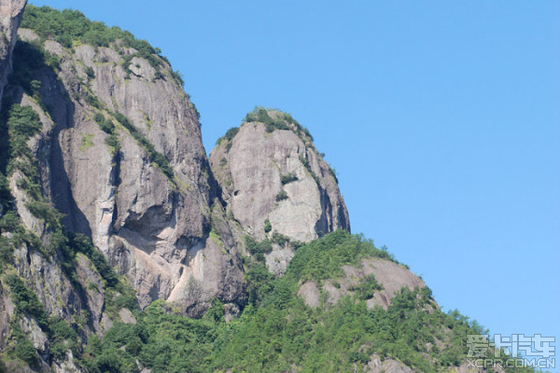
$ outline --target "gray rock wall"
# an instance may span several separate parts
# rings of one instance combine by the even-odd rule
[[[230,141],[225,140],[210,153],[210,161],[212,169],[222,188],[223,197],[233,218],[241,225],[243,232],[260,241],[276,232],[298,241],[308,242],[324,234],[340,229],[350,230],[348,213],[336,181],[329,167],[306,136],[291,130],[278,130],[268,133],[263,123],[251,122],[242,125],[234,138]],[[269,233],[265,233],[265,222],[268,218],[272,228]],[[287,175],[291,175],[291,181],[286,182]]]
[[[54,41],[44,41],[44,48],[60,58],[60,71],[45,67],[33,73],[41,85],[38,95],[48,114],[31,100],[27,104],[32,105],[41,116],[44,130],[36,142],[43,145],[34,149],[41,171],[43,191],[65,216],[64,221],[69,230],[86,234],[122,275],[126,275],[136,292],[142,308],[157,299],[169,300],[195,315],[205,310],[213,298],[220,297],[225,303],[243,299],[243,282],[241,265],[236,249],[232,248],[224,253],[207,240],[211,228],[210,214],[217,187],[211,173],[202,141],[196,109],[180,85],[172,78],[169,66],[163,61],[157,79],[154,67],[145,59],[133,57],[128,75],[122,63],[124,56],[135,51],[81,45],[70,51]],[[107,144],[109,136],[95,119],[101,115],[115,126],[114,133],[119,145],[117,149]],[[13,86],[10,92],[16,102],[25,104],[25,96]],[[23,40],[39,40],[32,30],[19,30]],[[204,284],[202,293],[192,292],[184,286],[194,282]],[[154,157],[155,153],[168,164],[169,172]],[[122,114],[130,124],[125,126],[118,114]],[[226,237],[231,232],[221,232]]]

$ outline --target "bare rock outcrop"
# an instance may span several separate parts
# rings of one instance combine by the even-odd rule
[[[274,110],[257,109],[251,121],[243,123],[238,130],[231,130],[210,153],[210,163],[214,174],[221,185],[223,198],[228,204],[228,214],[240,224],[242,232],[260,240],[278,233],[296,241],[307,242],[337,229],[350,230],[348,213],[336,181],[336,175],[314,147],[310,134],[288,115]]]
[[[7,79],[12,69],[12,54],[17,39],[16,35],[23,13],[27,0],[3,0],[0,3],[0,111],[1,109],[1,100],[4,88],[7,83]]]
[[[373,276],[381,289],[373,291],[369,294],[362,295],[367,299],[366,303],[368,308],[372,308],[376,306],[380,306],[386,309],[390,306],[392,298],[404,287],[408,288],[409,290],[420,289],[426,286],[424,282],[417,276],[405,267],[392,261],[378,258],[369,258],[362,260],[359,266],[354,266],[344,265],[342,268],[344,276],[340,278],[326,280],[321,286],[313,281],[302,283],[298,291],[298,296],[302,297],[306,304],[311,307],[318,307],[320,303],[321,290],[327,294],[326,303],[327,306],[335,305],[343,296],[350,294],[354,294],[361,282],[369,276]]]
[[[379,356],[373,355],[370,361],[365,368],[363,372],[372,373],[414,373],[414,370],[409,367],[398,361],[393,359],[389,359],[381,360]]]

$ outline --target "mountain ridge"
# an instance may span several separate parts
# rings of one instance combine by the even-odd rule
[[[28,6],[13,54],[14,69],[2,98],[2,135],[7,144],[2,149],[0,230],[2,263],[0,270],[0,355],[9,371],[99,372],[228,371],[376,371],[381,366],[397,371],[465,371],[460,337],[463,332],[481,333],[483,329],[459,315],[441,314],[426,285],[390,255],[359,235],[351,235],[349,217],[334,173],[317,150],[308,131],[287,114],[259,107],[248,115],[240,129],[229,131],[207,158],[201,139],[199,114],[182,87],[180,76],[158,50],[124,31],[87,20],[80,12]],[[331,346],[329,338],[341,345]]]

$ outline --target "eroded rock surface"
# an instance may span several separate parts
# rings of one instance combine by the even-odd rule
[[[22,40],[42,44],[44,49],[60,59],[56,69],[46,65],[33,71],[33,78],[40,86],[32,99],[18,87],[9,87],[10,102],[32,107],[39,115],[44,129],[30,141],[30,147],[38,162],[42,191],[64,215],[64,222],[69,230],[86,234],[119,272],[127,276],[137,293],[140,306],[144,307],[156,299],[165,299],[202,313],[209,305],[212,298],[220,297],[227,302],[242,298],[243,282],[238,254],[231,243],[224,255],[208,241],[211,208],[217,190],[202,143],[197,112],[165,60],[158,60],[158,67],[137,55],[135,49],[117,46],[95,48],[85,44],[69,49],[52,40],[42,40],[33,30],[21,29],[19,33]],[[19,212],[28,228],[42,236],[42,223],[24,209],[29,197],[24,192],[18,193],[18,174],[14,173],[10,184],[15,194]],[[204,284],[204,296],[185,288],[190,278]],[[223,231],[224,241],[232,232]],[[97,328],[101,319],[100,315],[95,322]]]
[[[389,359],[381,360],[379,356],[373,354],[371,361],[367,365],[364,370],[365,372],[370,373],[414,373],[414,371],[409,367],[398,361],[393,359]]]
[[[363,259],[359,267],[344,265],[342,268],[344,272],[344,277],[326,280],[320,289],[318,284],[312,281],[301,284],[297,295],[302,297],[307,305],[311,307],[318,307],[322,288],[329,296],[326,298],[327,306],[331,306],[335,304],[344,296],[350,294],[354,294],[356,288],[365,277],[373,275],[377,283],[381,286],[381,290],[376,290],[366,296],[367,300],[366,303],[369,309],[375,306],[380,306],[387,309],[391,303],[391,299],[404,287],[408,288],[409,290],[420,289],[426,286],[420,278],[403,266],[389,260],[376,258]]]
[[[297,241],[308,242],[327,233],[340,229],[350,230],[348,213],[333,173],[328,164],[324,161],[315,148],[310,137],[289,121],[286,122],[287,129],[276,129],[269,131],[264,123],[255,121],[242,124],[237,133],[232,139],[225,139],[210,153],[210,162],[213,172],[221,186],[224,200],[228,203],[228,212],[241,226],[244,233],[253,236],[257,241],[278,233]],[[268,116],[279,119],[283,114],[276,111],[269,111]]]

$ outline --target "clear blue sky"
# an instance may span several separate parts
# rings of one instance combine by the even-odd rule
[[[339,173],[340,185],[349,209],[353,233],[362,232],[379,246],[384,245],[428,283],[440,305],[447,310],[457,308],[495,333],[560,336],[560,8],[558,0],[524,1],[202,1],[122,1],[33,0],[32,4],[77,8],[93,19],[120,26],[158,46],[184,76],[185,88],[200,111],[205,148],[210,151],[215,141],[256,105],[282,108],[311,130],[317,146]]]

